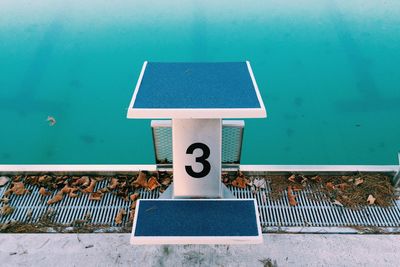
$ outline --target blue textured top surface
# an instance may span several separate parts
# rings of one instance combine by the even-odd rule
[[[253,200],[181,200],[177,201],[171,200],[140,200],[135,232],[135,236],[198,236],[258,236],[257,221],[254,202]]]
[[[136,99],[132,108],[167,109],[175,108],[180,109],[207,108],[211,109],[216,108],[260,108],[260,104],[257,97],[246,62],[214,63],[162,63],[148,62]]]

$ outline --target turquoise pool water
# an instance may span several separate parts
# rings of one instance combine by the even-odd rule
[[[105,1],[23,1],[18,3],[2,0],[0,7],[0,164],[68,163],[93,164],[129,164],[154,163],[149,120],[126,120],[126,111],[143,61],[250,61],[268,112],[268,119],[246,120],[246,125],[242,161],[247,164],[396,164],[400,141],[400,1],[241,1],[235,4],[231,1]],[[57,122],[52,128],[45,119],[50,115],[56,118]]]

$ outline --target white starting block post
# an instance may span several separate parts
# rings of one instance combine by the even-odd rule
[[[153,119],[157,118],[172,119],[173,167],[174,177],[171,199],[155,200],[138,200],[131,241],[134,244],[207,244],[258,243],[262,241],[257,208],[255,200],[223,199],[223,186],[221,182],[221,158],[222,118],[257,118],[266,117],[266,112],[249,62],[215,63],[160,63],[144,62],[128,111],[128,118],[142,118]]]

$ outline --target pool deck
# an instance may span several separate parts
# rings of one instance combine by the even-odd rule
[[[229,266],[263,266],[262,260],[277,264],[264,266],[397,266],[400,261],[400,235],[356,235],[346,234],[342,235],[332,234],[263,234],[264,241],[263,245],[191,245],[133,246],[129,244],[130,234],[1,234],[0,243],[0,262],[5,266],[76,266],[80,265],[91,266]]]

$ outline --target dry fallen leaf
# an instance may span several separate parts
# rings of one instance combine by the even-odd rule
[[[136,208],[136,205],[137,201],[133,201],[130,207],[131,210]]]
[[[367,201],[369,205],[373,205],[375,202],[376,198],[372,195],[370,194],[367,199]]]
[[[111,179],[110,183],[108,187],[110,190],[114,190],[118,185],[118,179],[116,178],[111,178]]]
[[[335,186],[335,187],[340,189],[341,191],[345,191],[346,189],[350,187],[347,183],[342,183]]]
[[[5,197],[3,197],[0,199],[0,203],[1,202],[5,204],[8,204],[9,203],[9,199]]]
[[[67,186],[69,185],[65,185],[61,190],[62,193],[65,194],[69,194],[71,192],[72,188],[72,187]]]
[[[334,184],[331,182],[327,182],[326,184],[326,188],[329,190],[334,190],[335,188]]]
[[[256,188],[258,188],[265,189],[266,187],[266,183],[265,179],[261,179],[258,178],[254,179],[253,183]]]
[[[59,192],[51,199],[47,201],[47,204],[50,205],[58,202],[62,200],[63,198],[63,192],[59,191],[61,192]]]
[[[23,182],[13,182],[12,185],[11,189],[7,190],[4,194],[4,196],[8,196],[14,193],[14,194],[18,195],[22,195],[26,193],[29,193],[29,190],[25,189]]]
[[[164,179],[161,184],[165,186],[166,186],[170,185],[171,181],[171,178],[168,177]]]
[[[130,200],[132,201],[136,201],[139,197],[139,193],[135,193],[130,195]]]
[[[238,187],[240,188],[244,188],[242,189],[246,188],[247,184],[247,179],[244,178],[239,176],[240,177],[238,177],[234,180],[232,182],[232,186]]]
[[[160,186],[160,184],[157,180],[156,177],[152,176],[153,177],[150,177],[147,183],[147,188],[151,191]]]
[[[102,199],[103,193],[99,192],[93,192],[95,193],[91,193],[89,197],[89,200],[93,200],[100,201]]]
[[[0,179],[0,187],[1,187],[8,183],[10,179],[9,178],[5,176],[1,176]]]
[[[83,190],[82,191],[82,192],[87,193],[92,193],[94,190],[95,186],[97,182],[96,180],[92,179],[89,186]]]
[[[334,200],[332,203],[332,204],[337,205],[343,207],[343,204],[337,200]]]
[[[147,187],[147,177],[145,173],[143,172],[139,172],[137,179],[132,183],[133,186],[137,188],[138,187]]]
[[[126,215],[126,211],[124,209],[120,209],[117,214],[115,218],[115,223],[117,224],[121,224],[122,222],[123,217]]]
[[[135,209],[131,209],[130,211],[129,218],[130,221],[133,221],[135,216]]]
[[[77,192],[78,192],[79,189],[77,188],[71,188],[71,189],[69,193],[69,197],[74,198],[78,197],[79,196]]]
[[[110,192],[110,189],[107,187],[105,187],[100,189],[99,188],[98,192],[105,193]]]
[[[51,195],[51,192],[49,192],[43,187],[42,186],[39,190],[39,194],[43,196],[47,196]]]
[[[315,175],[317,176],[311,177],[311,180],[318,183],[322,181],[322,179],[319,175]]]
[[[23,182],[15,182],[13,187],[12,187],[14,194],[18,195],[22,195],[28,192],[30,192],[26,189],[25,188]]]
[[[295,206],[297,205],[297,201],[295,200],[295,196],[292,191],[292,186],[288,186],[287,194],[288,196],[289,203],[291,206]]]
[[[296,185],[298,184],[292,186],[293,191],[297,191],[295,192],[303,190],[305,188],[301,185]]]
[[[14,210],[14,208],[9,206],[10,205],[4,204],[6,205],[3,205],[0,211],[1,211],[1,215],[5,216],[11,214]]]
[[[9,189],[4,192],[4,196],[6,196],[6,197],[11,195],[13,192],[13,190],[11,189]]]
[[[288,178],[289,181],[295,183],[296,181],[296,176],[297,175],[293,174]]]
[[[361,178],[356,178],[354,182],[355,187],[356,186],[361,184],[365,181]]]
[[[78,179],[73,183],[71,184],[74,185],[78,185],[84,187],[88,186],[90,183],[90,178],[87,176],[82,176],[82,177]]]
[[[52,179],[52,177],[47,175],[41,175],[43,176],[39,176],[38,181],[40,183],[47,183],[51,181]]]

